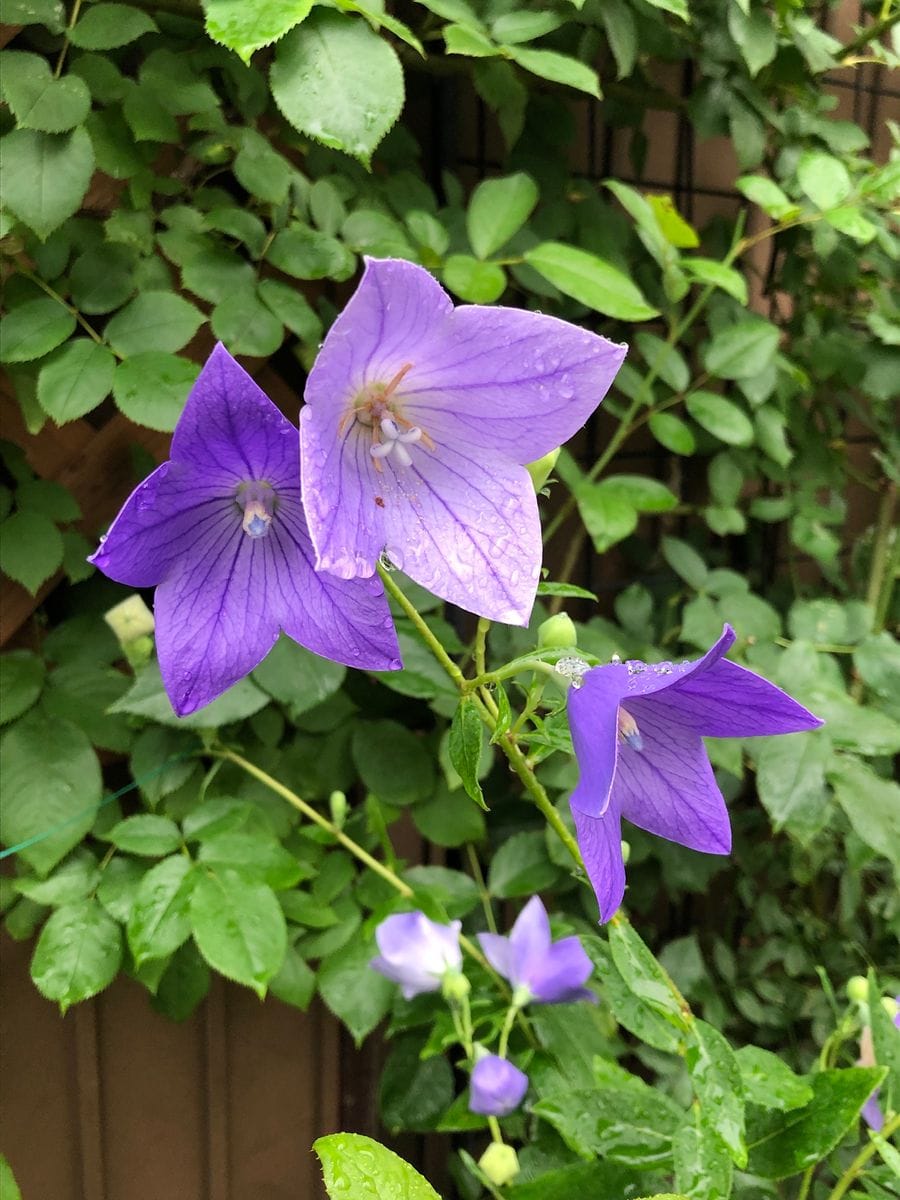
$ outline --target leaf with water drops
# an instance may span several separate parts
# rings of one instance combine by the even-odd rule
[[[31,966],[31,975],[39,991],[47,998],[58,1002],[63,1012],[73,1004],[96,994],[110,983],[118,971],[122,958],[121,929],[95,898],[91,898],[58,908],[45,925],[37,944]]]
[[[424,1178],[400,1157],[371,1138],[351,1133],[339,1133],[320,1138],[312,1145],[322,1165],[326,1190],[331,1200],[440,1200],[438,1194]]]

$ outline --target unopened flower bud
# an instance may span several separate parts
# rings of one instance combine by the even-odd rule
[[[479,1167],[484,1174],[494,1185],[501,1187],[512,1181],[520,1171],[517,1155],[513,1147],[504,1143],[492,1142],[488,1147],[478,1162]]]
[[[577,631],[574,623],[567,613],[558,613],[547,619],[539,626],[537,636],[537,644],[539,649],[551,649],[555,648],[566,649],[577,647]]]
[[[348,808],[348,804],[346,796],[343,791],[336,790],[331,793],[329,800],[329,804],[332,822],[338,829],[342,829],[346,819]]]
[[[556,448],[541,458],[526,465],[526,469],[531,477],[535,492],[540,492],[550,475],[556,463],[560,452],[560,448]]]
[[[509,1061],[489,1052],[479,1058],[474,1067],[471,1075],[469,1107],[471,1111],[483,1115],[502,1117],[514,1111],[522,1101],[528,1088],[528,1077]]]
[[[115,635],[123,649],[136,640],[153,634],[155,626],[153,614],[139,594],[133,594],[104,613],[104,619]]]
[[[123,651],[128,662],[132,669],[137,671],[149,661],[153,653],[154,645],[153,638],[147,634],[126,643],[123,647]]]
[[[882,1007],[892,1021],[896,1023],[897,1019],[900,1014],[900,1004],[894,997],[884,996],[880,1001]]]
[[[867,1001],[868,997],[868,985],[867,981],[863,976],[857,975],[848,980],[846,986],[846,992],[850,1000],[857,1003],[863,1003]]]

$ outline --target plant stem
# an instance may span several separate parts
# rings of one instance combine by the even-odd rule
[[[885,0],[881,14],[876,22],[861,31],[859,35],[845,46],[838,57],[843,60],[851,56],[874,40],[879,39],[895,25],[900,21],[900,10],[892,12],[890,0]]]
[[[488,1116],[487,1121],[491,1136],[493,1141],[498,1144],[503,1144],[503,1136],[497,1118],[492,1116]]]
[[[507,1011],[501,1031],[498,1049],[498,1054],[500,1058],[506,1058],[507,1054],[509,1037],[519,1011],[519,1006],[514,1000],[510,1005]]]
[[[390,573],[379,563],[377,569],[387,592],[398,604],[417,630],[421,638],[456,685],[461,689],[465,682],[462,672],[449,656],[441,643],[433,633],[415,607],[408,599],[392,578]]]
[[[50,285],[34,272],[17,261],[16,268],[21,275],[34,283],[50,297],[58,303],[70,313],[88,334],[94,342],[101,345],[106,344],[101,336],[82,315],[78,309],[70,304]]]
[[[77,22],[80,11],[82,0],[74,0],[74,2],[64,37],[64,40],[53,73],[53,78],[57,79],[60,77],[69,46],[69,34]]]
[[[844,1172],[835,1187],[829,1195],[828,1200],[840,1200],[860,1173],[861,1169],[878,1148],[876,1141],[871,1141],[868,1145],[863,1147]],[[882,1139],[888,1139],[900,1126],[900,1112],[888,1119],[880,1132]]]
[[[476,851],[471,843],[467,843],[466,850],[471,871],[479,890],[482,907],[489,930],[496,935],[498,931],[491,903],[490,894],[487,888],[479,859]]]
[[[474,651],[474,667],[477,675],[484,675],[486,671],[486,640],[487,634],[490,628],[491,622],[485,618],[481,617],[478,620]]]

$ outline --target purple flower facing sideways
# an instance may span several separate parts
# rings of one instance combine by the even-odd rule
[[[867,1100],[861,1111],[861,1115],[866,1124],[875,1132],[880,1132],[884,1125],[885,1120],[884,1113],[879,1102],[880,1087],[874,1090]],[[876,1060],[871,1025],[864,1025],[862,1031],[860,1039],[860,1056],[858,1062],[859,1066],[870,1067],[878,1065]],[[893,1024],[896,1030],[900,1031],[900,995],[894,998],[895,1009],[892,1016]],[[890,998],[881,1002],[886,1005],[890,1003]]]
[[[626,354],[626,347],[547,315],[501,307],[455,306],[427,270],[403,260],[368,260],[361,284],[330,331],[308,379],[301,419],[303,495],[318,568],[345,578],[372,575],[382,551],[410,577],[439,596],[479,615],[513,624],[528,624],[543,557],[535,489],[525,468],[571,437],[602,400]]]
[[[570,936],[553,943],[547,913],[539,897],[535,896],[524,907],[514,924],[509,937],[488,933],[479,934],[479,940],[486,957],[498,973],[505,977],[525,1003],[532,1001],[548,1004],[596,998],[591,990],[583,986],[592,972],[592,964],[577,936]]]
[[[459,941],[461,922],[457,919],[448,926],[433,922],[419,911],[391,915],[379,924],[376,930],[376,940],[381,954],[370,962],[370,966],[400,986],[404,998],[410,999],[421,993],[439,991],[445,974],[462,972],[462,957]]]
[[[469,1107],[472,1112],[488,1116],[503,1117],[514,1111],[522,1101],[528,1089],[528,1077],[511,1062],[492,1054],[488,1054],[478,1060],[471,1073]]]
[[[608,921],[622,902],[625,884],[620,825],[623,817],[644,830],[693,849],[713,854],[727,854],[732,844],[728,813],[703,744],[702,737],[746,737],[789,733],[817,728],[823,722],[770,682],[723,657],[736,639],[733,629],[726,625],[718,642],[699,660],[677,664],[614,663],[589,670],[568,695],[568,715],[581,778],[570,800],[578,841],[599,905],[602,921]]]
[[[361,668],[388,670],[401,666],[389,610],[379,582],[349,582],[317,574],[301,501],[297,431],[223,347],[218,344],[200,373],[173,434],[169,461],[157,468],[129,497],[91,561],[112,579],[135,588],[155,587],[156,641],[162,678],[175,712],[181,717],[207,704],[259,664],[282,632],[321,656]]]

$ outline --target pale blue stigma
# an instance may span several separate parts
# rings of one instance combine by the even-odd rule
[[[622,733],[623,740],[635,751],[643,751],[643,741],[639,732]]]
[[[271,518],[264,517],[254,513],[244,520],[243,525],[244,531],[252,538],[259,538],[265,536],[268,532]]]
[[[250,538],[257,539],[267,535],[271,524],[276,502],[275,492],[271,485],[263,481],[252,481],[239,485],[236,494],[237,505],[243,512],[241,527]]]
[[[643,741],[634,718],[626,709],[619,707],[617,717],[617,728],[620,737],[629,747],[638,752],[643,751]]]

